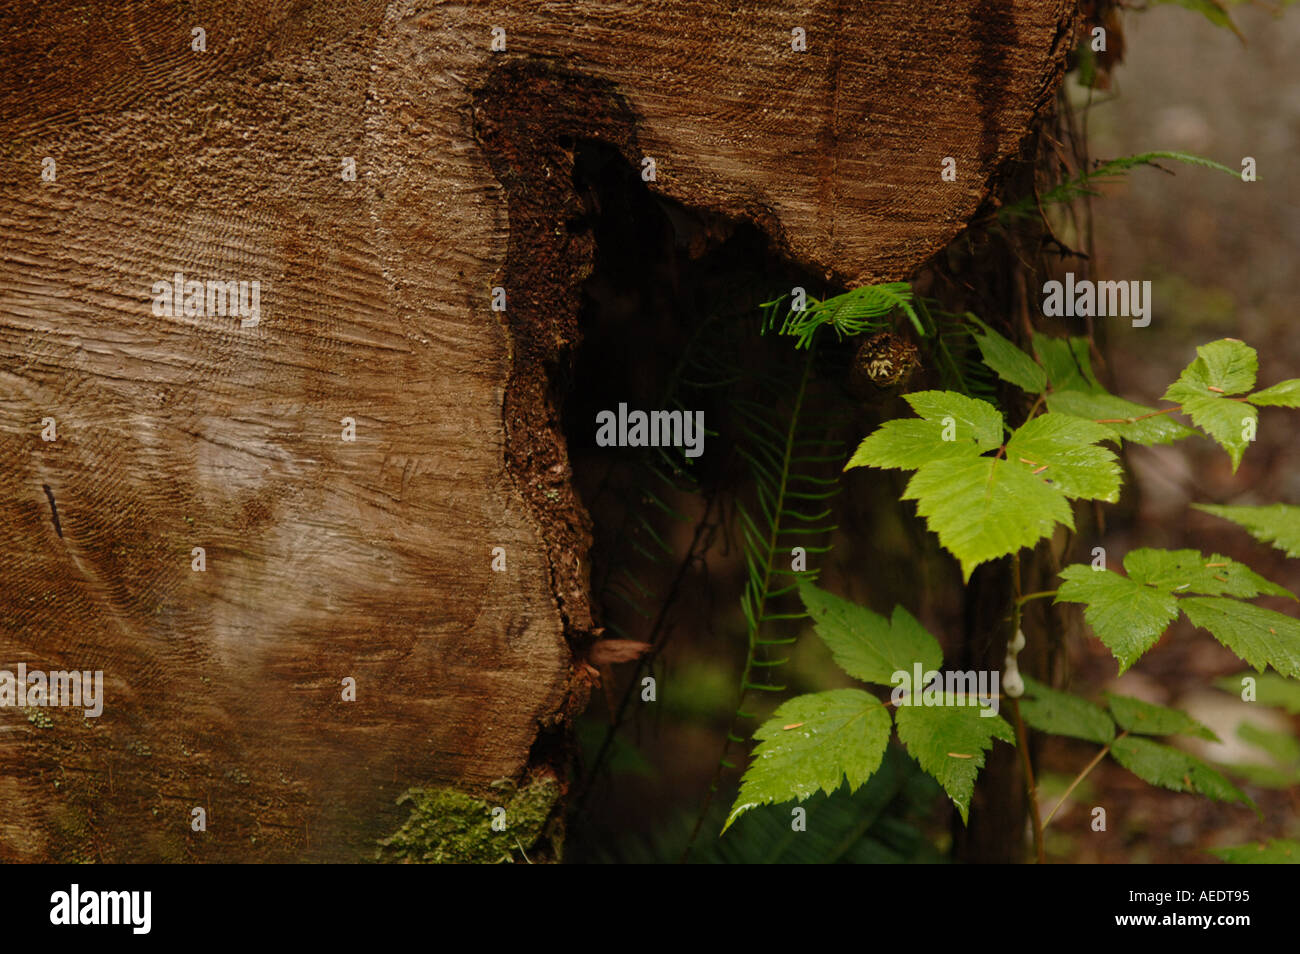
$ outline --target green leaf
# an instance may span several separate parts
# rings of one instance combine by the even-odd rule
[[[942,651],[937,640],[901,605],[894,608],[892,621],[850,601],[841,598],[803,581],[800,585],[800,594],[818,635],[830,649],[837,665],[850,675],[865,682],[888,686],[893,684],[892,675],[899,670],[911,674],[914,664],[920,663],[923,672],[937,670],[942,663]]]
[[[1092,392],[1104,391],[1092,371],[1087,338],[1077,337],[1067,339],[1051,337],[1035,333],[1032,339],[1032,347],[1046,371],[1050,385],[1054,391],[1077,390]]]
[[[1197,356],[1181,374],[1177,384],[1185,384],[1199,391],[1204,391],[1209,388],[1217,388],[1227,395],[1242,394],[1254,388],[1258,367],[1258,357],[1255,350],[1238,339],[1226,338],[1210,342],[1197,348]]]
[[[1126,670],[1157,641],[1178,614],[1178,603],[1171,594],[1143,585],[1137,581],[1108,570],[1094,570],[1086,564],[1075,564],[1065,568],[1060,575],[1065,582],[1058,590],[1056,602],[1074,602],[1087,604],[1084,612],[1085,620],[1099,638],[1112,652],[1120,663],[1120,674]]]
[[[918,316],[911,287],[906,281],[859,287],[824,301],[810,299],[803,311],[785,311],[778,333],[796,337],[796,349],[811,349],[817,331],[824,326],[832,327],[840,339],[890,327],[887,317],[896,310],[905,312],[919,336],[925,337],[927,333]],[[765,315],[762,329],[764,333],[774,329],[781,314],[782,297],[762,304]]]
[[[951,391],[926,391],[905,395],[906,399],[920,415],[920,419],[904,419],[887,421],[861,443],[844,469],[867,466],[890,469],[916,469],[926,463],[943,459],[970,458],[1000,445],[1004,428],[1002,414],[992,404]]]
[[[1175,4],[1193,12],[1200,13],[1213,24],[1230,30],[1245,42],[1244,38],[1231,19],[1227,11],[1219,0],[1152,0],[1156,3]]]
[[[1300,741],[1291,733],[1265,729],[1250,722],[1242,722],[1237,727],[1236,734],[1242,741],[1263,751],[1279,764],[1294,770],[1300,763]]]
[[[1223,861],[1234,864],[1300,864],[1300,842],[1286,839],[1273,839],[1265,843],[1255,843],[1212,849],[1211,853]]]
[[[1254,697],[1250,701],[1269,706],[1275,706],[1283,709],[1291,715],[1300,715],[1300,683],[1273,673],[1242,672],[1234,676],[1223,677],[1215,681],[1216,686],[1226,692],[1242,697],[1246,688],[1243,684],[1244,679],[1252,679],[1254,686]]]
[[[888,422],[863,441],[848,466],[917,469],[902,498],[917,500],[917,509],[944,546],[960,560],[966,580],[976,565],[1032,545],[1052,533],[1057,522],[1073,529],[1073,516],[1066,497],[1114,500],[1119,496],[1120,471],[1113,452],[1096,444],[1114,436],[1106,426],[1070,416],[1048,413],[1029,421],[1011,435],[1001,456],[982,456],[982,452],[998,447],[1004,427],[1001,414],[989,403],[947,391],[926,391],[905,396],[923,420]],[[935,424],[947,420],[953,441],[936,440]]]
[[[1195,395],[1174,385],[1169,390],[1169,399],[1181,401],[1183,412],[1209,436],[1215,440],[1229,453],[1234,474],[1250,441],[1246,434],[1257,429],[1258,411],[1252,406],[1236,401],[1224,399],[1216,395]]]
[[[723,831],[745,812],[759,805],[794,800],[802,801],[819,790],[830,794],[847,779],[851,791],[863,784],[879,766],[890,737],[890,717],[884,705],[868,692],[856,689],[839,689],[794,697],[781,705],[770,719],[754,733],[759,742]]]
[[[1041,194],[1033,194],[1002,207],[997,216],[1004,222],[1020,217],[1041,217],[1040,208],[1053,204],[1072,202],[1082,197],[1100,195],[1095,186],[1115,180],[1128,171],[1139,166],[1161,167],[1156,164],[1162,160],[1172,160],[1217,170],[1240,181],[1240,170],[1234,170],[1213,160],[1180,151],[1154,151],[1105,161],[1056,186]]]
[[[1223,339],[1198,347],[1198,356],[1182,373],[1179,379],[1167,389],[1163,399],[1181,404],[1183,413],[1228,451],[1235,471],[1249,442],[1245,436],[1247,422],[1257,422],[1258,411],[1251,405],[1235,400],[1231,396],[1247,392],[1254,386],[1258,362],[1255,350],[1236,339]]]
[[[976,778],[985,761],[985,750],[990,749],[995,738],[1014,744],[1015,736],[1009,724],[999,716],[980,715],[986,711],[977,705],[899,705],[895,716],[899,738],[924,770],[938,780],[958,808],[964,823],[968,818],[969,804]]]
[[[1218,554],[1206,556],[1198,551],[1187,549],[1174,551],[1141,547],[1128,553],[1124,560],[1124,566],[1131,579],[1180,595],[1184,593],[1212,596],[1228,595],[1243,598],[1270,595],[1296,598],[1290,591],[1264,578],[1240,563]]]
[[[1260,406],[1271,406],[1300,407],[1300,379],[1288,379],[1251,395],[1247,399],[1250,403]]]
[[[909,483],[901,499],[917,500],[917,509],[945,547],[959,559],[966,581],[976,565],[1032,545],[1051,533],[1056,522],[1073,528],[1073,516],[1063,494],[1036,476],[1024,464],[986,457],[934,461],[920,468]]]
[[[1279,789],[1289,789],[1300,781],[1300,741],[1290,732],[1265,729],[1251,722],[1246,721],[1238,724],[1236,734],[1239,739],[1267,756],[1265,762],[1237,761],[1228,771],[1253,785]]]
[[[1111,439],[1111,432],[1106,426],[1074,417],[1050,412],[1030,420],[1014,432],[1006,447],[1006,459],[1026,464],[1032,471],[1043,470],[1039,476],[1068,497],[1118,501],[1121,472],[1113,452],[1096,444],[1100,441]]]
[[[947,458],[969,458],[977,456],[981,452],[972,439],[947,441],[943,439],[944,426],[942,422],[910,418],[888,421],[863,440],[844,468],[846,470],[856,467],[869,466],[885,469],[916,469],[931,461]]]
[[[1000,446],[1005,428],[1002,415],[993,404],[952,391],[924,391],[903,395],[905,399],[922,419],[941,423],[947,418],[952,418],[956,425],[956,441],[973,441],[981,451],[988,451]]]
[[[983,332],[972,334],[986,364],[1002,379],[1029,393],[1038,394],[1046,390],[1047,382],[1047,373],[1033,358],[997,332],[977,320]]]
[[[1031,727],[1042,732],[1104,744],[1111,742],[1115,736],[1114,723],[1108,714],[1096,704],[1071,694],[1053,689],[1029,677],[1024,677],[1025,692],[1019,703],[1022,718]]]
[[[1111,755],[1125,768],[1150,784],[1180,792],[1194,792],[1219,801],[1239,802],[1255,808],[1254,802],[1223,775],[1192,755],[1171,747],[1143,738],[1128,736],[1117,739],[1111,746]]]
[[[1270,506],[1225,506],[1194,504],[1197,509],[1237,523],[1247,529],[1257,540],[1271,544],[1291,557],[1300,557],[1300,507],[1277,504]]]
[[[1146,702],[1132,697],[1105,693],[1110,712],[1119,726],[1128,732],[1145,735],[1171,735],[1180,734],[1194,736],[1215,742],[1221,741],[1210,729],[1181,711]]]
[[[1154,413],[1154,409],[1102,392],[1075,390],[1051,392],[1047,397],[1046,404],[1049,410],[1103,423],[1122,439],[1145,445],[1166,444],[1186,438],[1196,432],[1166,414],[1134,420]]]
[[[1179,600],[1179,606],[1193,624],[1209,631],[1217,639],[1253,667],[1262,672],[1266,666],[1271,666],[1284,676],[1300,677],[1300,620],[1249,603],[1218,597],[1187,597]]]

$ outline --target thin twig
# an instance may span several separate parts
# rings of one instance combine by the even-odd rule
[[[1051,597],[1057,595],[1058,590],[1049,590],[1045,591],[1039,591],[1024,595],[1016,598],[1016,602],[1017,606],[1021,606],[1030,601],[1039,598]]]
[[[1045,864],[1045,857],[1043,839],[1043,831],[1044,825],[1040,818],[1035,781],[1028,749],[1027,733],[1020,712],[1019,699],[1012,698],[1012,708],[1016,725],[1017,743],[1025,776],[1026,788],[1031,812],[1033,839],[1037,863]]]
[[[1027,733],[1021,716],[1018,698],[1013,698],[1012,703],[1017,739],[1017,746],[1025,778],[1026,789],[1031,813],[1034,846],[1038,864],[1044,864],[1043,827],[1040,817],[1035,781],[1029,752]],[[1012,554],[1013,564],[1012,574],[1015,599],[1013,618],[1013,637],[1020,632],[1022,600],[1019,552]]]
[[[1094,758],[1076,777],[1069,786],[1056,805],[1048,815],[1043,823],[1044,828],[1048,825],[1056,813],[1076,788],[1091,771],[1110,751],[1114,743],[1127,736],[1127,730],[1120,733],[1115,740],[1105,745]]]

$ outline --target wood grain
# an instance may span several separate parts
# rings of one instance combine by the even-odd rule
[[[685,2],[378,3],[365,0],[86,4],[5,0],[0,5],[0,668],[104,669],[107,699],[101,719],[56,709],[42,728],[17,709],[0,709],[0,858],[7,860],[365,860],[406,815],[393,802],[408,786],[439,781],[475,791],[524,771],[539,733],[582,706],[587,686],[577,654],[593,624],[586,600],[586,517],[568,485],[568,463],[543,365],[572,357],[578,284],[591,248],[554,235],[574,202],[563,137],[605,138],[634,163],[656,158],[656,190],[692,206],[757,222],[787,255],[845,284],[902,277],[947,243],[977,207],[999,162],[1012,153],[1061,76],[1070,6],[1065,0],[761,3]],[[151,284],[179,270],[189,278],[261,281],[261,320],[153,314]],[[510,297],[505,317],[490,310],[490,290],[501,285]],[[507,52],[490,53],[491,26],[506,27]],[[809,52],[790,51],[791,27],[807,29]],[[944,155],[958,161],[957,183],[939,180]],[[208,831],[190,831],[192,807],[207,809]],[[357,702],[341,701],[341,679],[357,679]],[[494,546],[506,548],[507,572],[490,570]],[[191,50],[191,28],[206,30],[207,52]],[[206,572],[190,570],[194,546],[206,548]],[[357,181],[340,179],[342,158],[355,158]],[[341,441],[342,418],[356,420],[356,442]],[[56,418],[57,441],[41,441],[45,417]],[[41,180],[43,158],[55,159],[57,179]]]

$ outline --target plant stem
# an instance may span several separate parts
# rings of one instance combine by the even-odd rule
[[[1018,698],[1012,697],[1012,703],[1017,739],[1017,746],[1025,779],[1026,790],[1030,808],[1032,822],[1033,840],[1037,863],[1044,864],[1043,827],[1041,823],[1034,776],[1029,752],[1027,733],[1021,716]],[[1021,622],[1021,608],[1026,598],[1021,593],[1021,581],[1019,553],[1015,552],[1012,558],[1012,577],[1014,590],[1013,639],[1020,632]]]
[[[1043,824],[1044,828],[1048,825],[1056,813],[1076,788],[1091,771],[1109,752],[1115,742],[1127,736],[1129,732],[1125,730],[1118,735],[1115,740],[1106,744],[1072,782],[1056,805],[1048,815]]]
[[[1167,408],[1131,418],[1113,419],[1104,419],[1096,420],[1095,423],[1135,423],[1150,418],[1180,411],[1183,405],[1179,404]]]
[[[1020,713],[1019,700],[1013,697],[1012,703],[1017,739],[1017,744],[1025,777],[1026,787],[1031,813],[1034,848],[1038,864],[1045,864],[1043,837],[1044,824],[1041,820],[1037,797],[1035,781],[1028,749],[1027,733]]]
[[[1059,590],[1049,590],[1047,591],[1040,591],[1024,595],[1017,598],[1016,603],[1018,607],[1034,599],[1055,596]]]

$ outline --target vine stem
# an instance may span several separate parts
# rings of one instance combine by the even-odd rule
[[[1034,599],[1055,596],[1059,590],[1047,590],[1045,591],[1039,591],[1021,596],[1016,599],[1017,608]]]
[[[640,676],[664,647],[668,637],[667,618],[690,569],[710,546],[713,526],[709,520],[716,501],[710,497],[704,513],[695,529],[691,545],[679,567],[665,599],[659,610],[649,635],[650,650],[638,660],[633,677],[627,684],[600,746],[575,800],[575,810],[581,810],[612,746],[616,735],[624,721],[627,709],[639,686]]]
[[[1041,820],[1036,789],[1036,785],[1028,750],[1027,733],[1020,713],[1019,700],[1012,698],[1012,707],[1015,718],[1018,747],[1025,776],[1026,787],[1031,811],[1034,847],[1037,863],[1045,865],[1045,854],[1043,840],[1043,830],[1046,824]]]
[[[1044,828],[1049,824],[1056,813],[1081,782],[1102,760],[1110,751],[1114,743],[1122,739],[1128,735],[1128,731],[1124,730],[1111,742],[1106,744],[1071,783],[1056,805],[1048,815],[1043,824]]]
[[[1111,419],[1100,419],[1095,421],[1095,423],[1135,423],[1150,418],[1180,411],[1183,405],[1179,404],[1167,408],[1131,418]]]
[[[1043,824],[1040,817],[1036,786],[1028,745],[1027,733],[1021,714],[1018,698],[1012,698],[1012,708],[1015,719],[1017,746],[1020,756],[1031,814],[1034,847],[1037,863],[1045,865],[1045,854],[1043,840]],[[1021,608],[1025,599],[1021,594],[1020,560],[1018,552],[1013,555],[1013,582],[1015,596],[1013,638],[1020,632],[1021,622]]]
[[[1173,406],[1131,418],[1109,419],[1098,419],[1093,422],[1102,424],[1123,423],[1134,423],[1151,418],[1181,411],[1183,406],[1181,403]],[[1226,400],[1245,402],[1248,398],[1244,396],[1234,397],[1224,396]]]
[[[1093,421],[1093,424],[1135,424],[1139,421],[1144,421],[1151,417],[1159,417],[1163,415],[1170,415],[1176,411],[1182,411],[1182,404],[1174,404],[1174,407],[1161,408],[1160,411],[1153,411],[1147,415],[1140,415],[1136,417],[1104,417],[1100,420]],[[1231,398],[1223,394],[1223,400],[1236,400],[1236,402],[1244,402],[1245,398]]]

